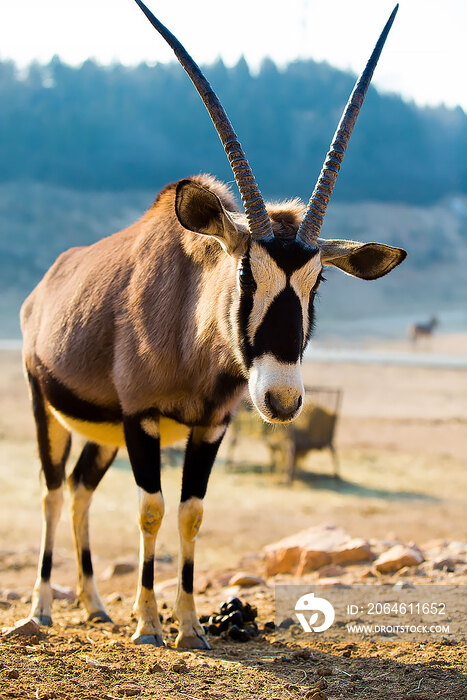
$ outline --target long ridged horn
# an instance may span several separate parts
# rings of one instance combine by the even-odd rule
[[[341,118],[315,187],[309,201],[306,212],[297,231],[297,239],[311,246],[316,246],[321,227],[350,137],[385,42],[392,25],[399,6],[397,3],[380,36],[365,68],[355,85]]]
[[[223,145],[239,189],[247,218],[250,232],[253,238],[257,240],[265,239],[273,236],[271,224],[263,199],[245,155],[226,113],[208,82],[195,62],[176,38],[150,11],[141,0],[134,0],[151,23],[167,42],[173,50],[177,58],[189,76],[202,99],[209,113]]]

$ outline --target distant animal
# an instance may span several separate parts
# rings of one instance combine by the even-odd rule
[[[439,324],[439,320],[434,314],[430,319],[430,320],[424,323],[415,323],[410,326],[408,330],[408,334],[410,339],[413,343],[417,343],[419,339],[423,338],[427,338],[433,335],[435,329]]]
[[[79,576],[78,596],[90,620],[109,620],[94,582],[87,517],[93,492],[112,463],[120,446],[126,446],[139,493],[140,567],[135,609],[137,624],[133,639],[136,643],[165,644],[154,592],[154,545],[164,512],[160,473],[160,448],[187,436],[179,512],[180,548],[178,589],[174,612],[179,624],[177,647],[210,648],[203,629],[198,620],[193,595],[194,544],[203,517],[203,502],[213,461],[233,413],[247,386],[254,404],[266,421],[282,423],[295,419],[304,401],[300,362],[314,323],[313,301],[321,280],[323,265],[332,265],[353,276],[372,281],[388,273],[407,256],[404,250],[381,244],[319,238],[320,229],[351,133],[397,8],[393,11],[346,107],[307,208],[297,200],[266,205],[226,113],[202,73],[176,38],[161,24],[140,0],[135,1],[174,51],[204,101],[224,147],[241,194],[245,213],[240,212],[227,186],[208,175],[198,175],[167,185],[141,219],[126,229],[88,246],[70,249],[60,256],[24,303],[21,312],[25,368],[29,383],[45,486],[43,501],[44,523],[38,575],[33,594],[31,615],[41,624],[50,626],[52,597],[50,582],[55,532],[62,506],[65,471],[73,431],[88,439],[69,478],[72,521]]]

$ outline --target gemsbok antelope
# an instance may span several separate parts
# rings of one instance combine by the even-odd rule
[[[432,316],[427,322],[414,323],[409,327],[408,332],[409,338],[415,345],[419,339],[426,338],[426,339],[430,338],[433,334],[435,329],[439,324],[439,320],[436,316]]]
[[[313,327],[313,303],[324,265],[334,265],[350,275],[371,281],[385,275],[406,258],[406,251],[382,244],[319,238],[320,229],[355,121],[397,10],[392,13],[347,104],[307,207],[297,200],[265,205],[244,153],[223,108],[202,73],[177,39],[160,23],[140,0],[135,1],[173,50],[201,96],[221,139],[242,197],[244,213],[239,210],[227,186],[204,174],[167,185],[138,223],[88,246],[74,248],[62,253],[24,303],[21,313],[25,369],[29,383],[45,486],[43,498],[44,522],[38,576],[33,595],[31,616],[43,625],[51,625],[51,574],[54,537],[62,506],[65,469],[73,431],[88,439],[68,479],[74,539],[78,565],[78,594],[89,620],[109,620],[94,583],[87,517],[92,495],[121,446],[126,446],[139,494],[140,564],[135,610],[138,618],[134,642],[164,645],[154,590],[154,547],[164,511],[160,474],[160,448],[187,437],[179,511],[180,550],[179,581],[174,611],[179,623],[177,647],[210,648],[194,607],[193,582],[195,539],[202,521],[203,502],[212,465],[229,422],[247,386],[259,414],[268,422],[288,423],[299,414],[303,401],[301,359]]]

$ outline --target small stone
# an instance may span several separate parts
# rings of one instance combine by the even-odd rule
[[[4,591],[4,595],[7,601],[17,601],[21,599],[21,596],[16,591],[12,590],[7,590],[9,591]]]
[[[19,671],[16,669],[6,669],[5,672],[5,677],[9,679],[18,679],[20,675]]]
[[[381,554],[375,562],[375,569],[380,573],[393,573],[406,566],[416,566],[420,564],[424,561],[424,557],[418,549],[398,544]]]
[[[344,568],[338,565],[331,564],[322,567],[318,573],[318,578],[329,578],[342,576],[345,572]]]
[[[32,619],[24,619],[19,621],[12,629],[8,631],[5,637],[8,638],[15,636],[21,636],[30,637],[34,635],[41,636],[40,628],[36,621]]]
[[[392,590],[398,591],[399,590],[412,589],[416,587],[410,582],[408,581],[398,581],[393,585]]]
[[[467,554],[467,544],[466,542],[458,541],[454,541],[450,543],[449,543],[448,547],[447,547],[449,551],[455,553],[453,554],[462,555]]]
[[[228,584],[229,586],[250,587],[258,585],[265,585],[265,581],[263,578],[249,574],[246,572],[238,572],[231,577]]]
[[[342,652],[342,656],[346,658],[350,658],[351,656],[351,651],[352,650],[348,649]]]
[[[317,675],[322,676],[328,676],[332,675],[332,668],[328,666],[319,666],[316,670]]]
[[[91,667],[103,671],[112,671],[115,669],[113,669],[108,665],[104,663],[102,663],[93,659],[87,658],[86,660],[86,664]]]
[[[121,593],[117,592],[115,592],[106,596],[105,601],[106,603],[110,604],[114,604],[123,601],[123,597]]]
[[[116,561],[106,569],[103,575],[103,579],[107,580],[112,578],[118,576],[133,572],[137,569],[137,565],[135,561],[129,560],[125,560],[121,559]]]
[[[267,621],[264,625],[264,631],[269,633],[274,631],[276,626],[274,621]]]
[[[301,659],[306,660],[310,659],[311,655],[311,654],[310,650],[306,649],[301,649],[293,652],[293,657],[296,659]]]
[[[177,673],[182,674],[188,673],[189,669],[185,662],[181,661],[172,664],[171,669],[172,671]]]
[[[124,696],[134,696],[139,695],[141,691],[139,687],[138,686],[130,685],[123,685],[118,688],[118,694]]]
[[[361,579],[366,579],[375,578],[375,575],[371,568],[369,568],[362,572],[362,573],[360,576]]]
[[[328,686],[328,684],[325,678],[320,678],[315,685],[315,689],[316,688],[320,690],[326,689]]]
[[[10,601],[6,600],[0,599],[0,609],[6,610],[12,607],[12,603]]]
[[[76,595],[73,589],[66,586],[62,586],[58,584],[52,584],[51,587],[52,591],[53,599],[73,601],[76,599]]]
[[[155,663],[150,666],[147,668],[148,673],[162,673],[164,670],[162,666],[158,663]]]
[[[433,563],[433,570],[443,570],[449,572],[454,572],[455,570],[456,561],[450,557],[438,557]]]

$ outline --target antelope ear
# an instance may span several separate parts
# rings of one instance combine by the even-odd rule
[[[318,245],[320,249],[322,262],[325,265],[332,265],[339,268],[348,274],[366,280],[375,280],[385,275],[406,259],[407,253],[404,249],[378,243],[361,243],[353,241],[334,239],[327,240],[318,238]]]
[[[185,179],[177,183],[175,203],[175,212],[180,223],[184,228],[199,234],[212,236],[217,239],[228,254],[234,257],[239,257],[245,252],[249,233],[237,226],[215,193],[191,180]]]

